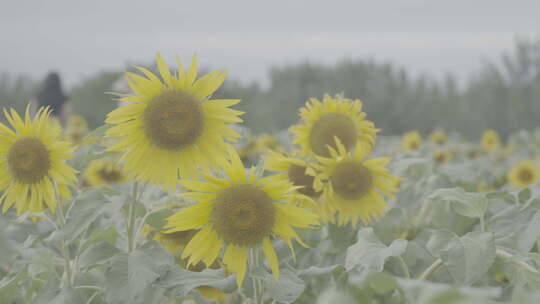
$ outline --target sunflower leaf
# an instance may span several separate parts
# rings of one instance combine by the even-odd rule
[[[360,229],[357,236],[358,241],[347,249],[347,254],[345,260],[345,267],[348,271],[355,269],[359,271],[361,276],[367,275],[372,272],[380,272],[383,270],[386,260],[390,257],[394,257],[401,256],[406,250],[408,243],[405,239],[396,239],[388,246],[384,245],[377,237],[374,233],[372,227]]]
[[[428,198],[434,201],[450,202],[455,212],[466,217],[479,218],[483,217],[486,211],[488,203],[486,195],[482,193],[470,193],[466,192],[461,188],[448,188],[446,189],[439,189],[432,193]]]

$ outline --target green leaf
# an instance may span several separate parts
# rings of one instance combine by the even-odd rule
[[[111,245],[115,245],[118,237],[118,233],[116,229],[111,227],[111,228],[104,229],[100,229],[93,231],[89,238],[81,245],[81,251],[85,250],[90,246],[99,242],[104,241],[110,243]]]
[[[533,247],[537,239],[540,238],[540,199],[534,199],[525,204],[517,204],[509,206],[495,214],[488,220],[487,224],[494,233],[497,245],[518,250],[522,252],[529,252]]]
[[[360,229],[357,237],[358,241],[347,249],[347,253],[345,261],[345,266],[348,271],[356,269],[363,275],[373,272],[381,272],[387,259],[390,257],[394,257],[401,256],[405,251],[407,247],[407,241],[403,239],[396,239],[388,246],[384,245],[377,237],[374,233],[372,227]]]
[[[79,262],[80,267],[88,267],[97,264],[103,263],[107,261],[115,255],[120,253],[119,249],[109,243],[109,242],[102,241],[98,243],[91,246],[81,254]]]
[[[168,209],[163,209],[156,211],[149,214],[146,219],[146,223],[156,230],[157,231],[163,231],[165,226],[167,223],[166,219],[174,213],[172,210]]]
[[[301,295],[305,288],[305,284],[303,280],[298,277],[294,272],[288,269],[282,269],[280,272],[280,276],[278,282],[274,279],[273,275],[267,273],[263,278],[263,282],[265,289],[274,300],[280,303],[293,303]]]
[[[16,294],[19,289],[19,283],[24,280],[28,277],[28,272],[26,267],[20,271],[12,278],[4,277],[0,282],[0,303],[9,303]]]
[[[223,269],[206,269],[201,272],[192,272],[182,268],[178,265],[172,265],[167,272],[157,283],[158,285],[166,290],[166,294],[181,297],[185,296],[194,289],[201,286],[208,286],[217,288],[227,293],[233,293],[236,289],[236,281],[234,275],[226,275]]]
[[[487,272],[493,263],[495,256],[495,247],[493,234],[488,232],[471,232],[461,237],[459,237],[451,231],[437,230],[432,235],[426,246],[433,256],[440,258],[454,280],[459,285],[471,285],[483,277]]]
[[[160,302],[156,300],[163,296],[163,290],[153,285],[166,269],[166,266],[172,264],[174,261],[173,257],[169,254],[156,242],[149,242],[130,253],[121,253],[111,258],[110,266],[105,275],[105,297],[108,302],[118,304],[128,304],[149,303]]]
[[[100,192],[94,189],[90,189],[81,192],[72,203],[72,205],[66,219],[66,224],[61,230],[54,233],[46,240],[50,242],[57,242],[63,239],[69,244],[71,242],[79,238],[84,231],[99,217],[101,216],[104,211],[111,206],[110,201]]]
[[[451,285],[434,283],[420,280],[406,279],[398,278],[397,283],[403,292],[408,303],[421,304],[473,304],[488,303],[488,301],[493,300],[500,295],[501,291],[497,288],[484,288],[456,287]]]
[[[375,273],[368,274],[363,282],[363,285],[372,289],[379,294],[383,294],[388,292],[397,288],[396,278],[388,274],[383,272]]]
[[[470,193],[466,192],[461,188],[450,188],[446,189],[438,189],[428,197],[429,200],[448,202],[452,203],[453,208],[455,212],[466,217],[479,218],[483,217],[487,208],[488,202],[486,195],[482,193]]]

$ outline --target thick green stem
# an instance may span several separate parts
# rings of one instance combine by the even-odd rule
[[[127,226],[128,248],[128,252],[132,252],[135,248],[135,236],[136,238],[135,232],[136,214],[136,210],[138,198],[138,184],[136,181],[133,186],[132,199],[129,206]]]
[[[256,304],[263,304],[264,302],[263,297],[264,293],[264,289],[261,278],[257,277],[254,277],[253,280],[254,297],[253,302]],[[261,259],[259,247],[251,250],[252,256],[252,264],[251,262],[252,269],[255,269],[261,266],[262,259]]]
[[[66,243],[64,239],[62,239],[62,249],[61,247],[62,254],[64,261],[64,271],[68,287],[72,287],[72,272],[70,259],[69,255],[69,251]],[[57,215],[59,223],[57,227],[62,230],[66,223],[66,220],[63,211],[61,203],[57,208]]]

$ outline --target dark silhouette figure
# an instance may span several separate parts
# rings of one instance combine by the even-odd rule
[[[36,95],[37,107],[49,107],[53,116],[57,117],[62,123],[65,116],[65,111],[64,107],[66,102],[68,98],[63,92],[61,85],[61,81],[59,76],[56,72],[52,72],[47,75],[42,88]]]

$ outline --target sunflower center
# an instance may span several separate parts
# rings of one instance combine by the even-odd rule
[[[344,114],[336,113],[326,113],[312,127],[309,137],[311,148],[314,152],[316,154],[320,156],[329,157],[330,153],[328,147],[330,146],[336,149],[335,137],[338,138],[348,151],[356,144],[357,136],[356,126],[353,120]]]
[[[358,162],[352,161],[348,161],[338,164],[332,173],[330,180],[333,189],[340,197],[350,200],[356,200],[361,198],[368,194],[373,185],[373,179],[370,170]]]
[[[413,140],[411,141],[410,141],[409,145],[412,150],[414,150],[418,149],[420,145],[418,141],[414,140]]]
[[[50,167],[50,156],[44,144],[36,138],[27,137],[19,139],[13,143],[7,154],[7,162],[11,173],[17,181],[27,184],[32,184],[38,182],[47,174]]]
[[[224,239],[228,243],[239,246],[249,247],[261,242],[263,238],[269,235],[275,222],[275,210],[271,199],[266,192],[250,184],[241,184],[232,186],[222,191],[218,196],[211,214],[211,218],[214,228],[220,237]]]
[[[532,171],[527,169],[521,169],[519,173],[519,178],[522,182],[529,183],[533,181],[534,179],[534,175]]]
[[[294,164],[289,167],[288,173],[288,177],[291,182],[296,186],[300,186],[304,187],[298,190],[300,193],[310,197],[318,197],[321,193],[314,190],[313,186],[314,182],[314,177],[306,174],[306,166],[294,165]]]
[[[158,96],[150,101],[144,113],[144,129],[146,134],[150,141],[159,147],[168,150],[178,150],[193,144],[202,133],[204,125],[203,110],[199,102],[190,95],[181,91],[176,90],[166,92]]]
[[[104,180],[108,182],[114,183],[119,181],[122,180],[123,175],[120,171],[114,168],[107,166],[98,171],[99,176]]]

